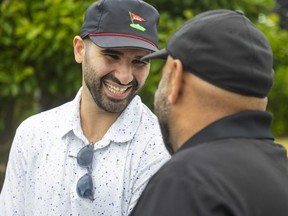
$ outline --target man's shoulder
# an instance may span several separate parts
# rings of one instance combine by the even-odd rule
[[[138,95],[133,98],[133,99],[128,106],[117,120],[117,129],[118,127],[122,128],[124,124],[131,132],[131,134],[141,135],[141,137],[145,136],[146,135],[157,134],[161,133],[160,128],[157,117],[156,116],[141,100],[141,99]]]
[[[136,110],[138,111],[136,112],[141,112],[141,113],[150,117],[154,119],[158,119],[157,118],[156,116],[146,104],[142,102],[141,97],[138,95],[136,95],[130,103],[128,107],[128,108],[132,108]]]
[[[151,109],[146,106],[141,100],[139,96],[135,97],[135,99],[136,101],[137,99],[137,106],[139,110],[139,115],[141,112],[141,123],[146,123],[151,124],[151,126],[156,124],[157,128],[158,126],[158,120],[156,116],[151,110]]]
[[[18,130],[24,130],[28,128],[32,129],[39,128],[49,128],[49,127],[54,125],[58,122],[59,123],[60,122],[64,123],[66,121],[66,117],[69,112],[72,105],[70,101],[66,103],[48,110],[43,111],[33,115],[27,118],[19,125]]]

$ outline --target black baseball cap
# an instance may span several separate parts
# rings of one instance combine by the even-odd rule
[[[240,11],[234,11],[221,9],[219,10],[213,10],[202,13],[188,21],[173,34],[168,41],[166,48],[143,57],[142,60],[159,58],[166,59],[169,55],[181,61],[185,70],[187,70],[202,79],[216,86],[242,95],[251,96],[262,98],[266,97],[272,86],[274,74],[273,67],[273,54],[269,42],[261,31]]]
[[[157,51],[158,43],[158,31],[157,31],[159,20],[159,13],[153,6],[141,0],[99,0],[91,5],[86,11],[84,21],[81,32],[81,38],[89,37],[97,46],[105,48],[120,48],[124,47],[141,48],[153,51]]]

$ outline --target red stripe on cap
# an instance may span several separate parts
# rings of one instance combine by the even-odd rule
[[[118,36],[132,38],[136,39],[141,40],[148,43],[157,48],[157,46],[155,44],[148,40],[144,38],[132,35],[123,34],[115,33],[99,33],[95,34],[87,34],[90,36]]]

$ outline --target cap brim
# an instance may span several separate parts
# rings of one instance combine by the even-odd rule
[[[129,37],[117,36],[89,36],[90,39],[98,46],[104,48],[122,48],[127,47],[137,48],[141,48],[155,52],[156,51],[158,51],[158,48],[151,43],[147,42],[143,40],[133,38]]]
[[[140,59],[142,61],[146,61],[152,59],[165,59],[163,60],[167,59],[168,55],[168,53],[165,47],[164,49],[162,49],[152,53],[145,56]]]

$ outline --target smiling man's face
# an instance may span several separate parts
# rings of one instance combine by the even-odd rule
[[[147,50],[130,48],[104,49],[96,46],[95,44],[88,42],[88,47],[86,43],[85,55],[82,63],[84,84],[85,84],[98,107],[108,112],[115,113],[122,112],[143,86],[149,73],[150,65],[149,63],[138,60],[149,53]]]

